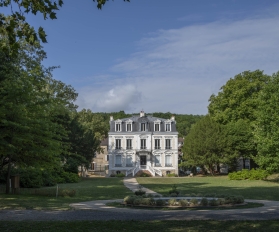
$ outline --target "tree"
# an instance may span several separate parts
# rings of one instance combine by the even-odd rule
[[[30,12],[35,15],[38,13],[42,14],[44,19],[56,19],[56,12],[61,8],[64,3],[62,0],[0,0],[0,7],[10,7],[10,15],[5,16],[4,14],[0,14],[0,35],[9,38],[5,43],[1,43],[0,48],[4,50],[7,53],[15,55],[21,46],[19,41],[24,40],[31,45],[40,40],[44,43],[47,42],[46,36],[47,36],[43,28],[39,27],[37,31],[29,24],[26,20],[25,14]],[[102,8],[108,0],[92,0],[97,3],[97,8],[102,10]],[[131,0],[123,0],[128,2]]]
[[[61,143],[63,137],[67,135],[67,131],[57,119],[57,114],[64,112],[72,105],[77,95],[74,93],[72,88],[52,79],[51,74],[52,68],[45,68],[41,65],[41,61],[45,58],[45,54],[38,44],[31,46],[23,42],[17,56],[10,56],[2,51],[0,51],[0,113],[0,126],[1,130],[0,139],[0,156],[2,163],[0,169],[7,167],[7,183],[6,192],[9,192],[9,177],[12,166],[16,165],[21,166],[27,165],[41,167],[55,165],[60,162],[60,156],[64,148]]]
[[[255,138],[257,143],[258,155],[254,157],[255,160],[260,167],[270,172],[270,173],[279,171],[279,115],[279,91],[278,93],[279,85],[279,71],[278,73],[273,74],[270,82],[266,86],[261,93],[259,97],[259,104],[257,114],[257,119],[255,122],[255,132],[254,130]]]
[[[255,121],[256,117],[256,110],[258,106],[258,97],[261,91],[270,80],[270,76],[263,74],[263,71],[257,70],[252,72],[250,71],[246,71],[237,75],[229,80],[225,85],[220,88],[220,91],[217,96],[213,94],[208,101],[210,102],[208,107],[209,115],[216,121],[224,125],[231,122],[236,122],[240,119],[246,120],[249,122]]]
[[[224,128],[224,139],[225,143],[224,152],[224,157],[223,162],[229,165],[230,172],[231,171],[236,171],[237,169],[237,161],[241,156],[244,160],[243,165],[245,164],[245,158],[251,158],[255,156],[256,154],[256,143],[255,143],[253,135],[251,131],[250,124],[246,121],[242,119],[241,119],[236,122],[231,122],[227,124]]]
[[[189,133],[186,137],[184,141],[183,150],[183,154],[184,154],[183,158],[189,165],[196,166],[206,166],[212,174],[214,174],[215,166],[220,164],[223,160],[223,151],[224,147],[223,134],[223,127],[219,124],[213,120],[207,115],[197,122],[192,128]]]

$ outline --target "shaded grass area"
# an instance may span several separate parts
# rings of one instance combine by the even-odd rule
[[[135,221],[82,221],[60,222],[31,222],[27,221],[21,222],[16,222],[2,221],[0,225],[0,232],[13,231],[13,232],[34,231],[66,231],[64,232],[73,231],[115,231],[113,232],[122,231],[145,231],[143,232],[152,231],[176,231],[174,232],[185,231],[198,232],[205,231],[209,232],[222,231],[236,231],[241,232],[243,231],[248,232],[261,231],[270,232],[277,231],[279,224],[279,220],[259,221],[213,221],[215,220],[201,221],[147,221],[143,222]]]
[[[247,204],[243,205],[234,205],[230,206],[204,207],[162,207],[138,206],[127,206],[119,202],[111,202],[106,204],[107,206],[111,206],[119,208],[127,208],[140,209],[159,210],[167,210],[165,211],[172,210],[183,210],[187,211],[194,210],[224,210],[235,209],[239,209],[256,208],[264,206],[265,205],[260,203],[248,202]]]
[[[220,176],[216,177],[197,177],[189,178],[191,177],[175,178],[136,178],[139,184],[156,192],[164,195],[168,195],[168,191],[171,189],[174,184],[177,185],[178,189],[182,195],[189,194],[197,194],[206,195],[210,194],[227,195],[240,195],[247,199],[270,200],[274,200],[279,201],[279,183],[277,182],[266,181],[258,180],[229,180],[227,176]]]
[[[95,200],[118,199],[124,198],[124,197],[133,193],[124,186],[122,178],[88,178],[82,179],[79,183],[63,184],[59,184],[59,189],[67,189],[76,191],[76,195],[73,197],[60,197],[56,198],[55,196],[46,197],[48,196],[40,196],[29,194],[35,189],[24,189],[21,194],[0,194],[0,209],[35,209],[39,210],[43,209],[56,210],[66,210],[70,209],[69,204],[72,203]],[[46,187],[40,189],[40,192],[47,191],[50,189],[54,189],[57,187]]]

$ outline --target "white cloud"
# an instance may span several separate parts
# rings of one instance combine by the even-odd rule
[[[90,88],[81,92],[81,99],[87,99],[85,105],[95,111],[101,110],[112,111],[124,110],[128,112],[134,112],[143,109],[147,112],[170,111],[175,113],[206,114],[209,96],[217,91],[230,78],[243,71],[259,69],[270,75],[279,70],[278,62],[279,58],[279,16],[273,16],[269,18],[257,18],[238,21],[219,21],[201,25],[194,25],[172,30],[161,30],[150,36],[139,41],[139,51],[112,67],[110,75],[115,77],[103,82],[102,88]],[[91,96],[92,100],[88,101],[87,96]],[[96,101],[92,105],[93,97]],[[122,86],[121,82],[126,84]]]

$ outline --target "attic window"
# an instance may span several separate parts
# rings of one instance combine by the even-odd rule
[[[166,123],[165,126],[165,131],[170,132],[171,130],[171,124],[170,123]]]
[[[141,123],[141,131],[145,131],[146,129],[146,124],[145,123]]]
[[[155,123],[154,127],[155,125],[154,131],[158,131],[156,132],[160,131],[160,123]]]
[[[132,123],[127,122],[126,125],[126,130],[127,132],[131,132],[132,130]]]
[[[116,125],[115,127],[116,129],[115,128],[116,132],[120,132],[121,130],[121,123],[117,123],[114,125]]]

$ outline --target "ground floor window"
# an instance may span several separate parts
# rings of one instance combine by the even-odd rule
[[[171,157],[172,159],[171,155],[166,155],[165,160],[165,166],[169,167],[172,166],[172,161]]]
[[[133,166],[132,157],[132,155],[127,155],[126,160],[126,166],[130,167]]]
[[[155,166],[158,166],[156,167],[161,166],[161,156],[159,155],[155,155]]]
[[[116,155],[115,158],[115,166],[118,167],[122,166],[121,157],[121,155]]]

